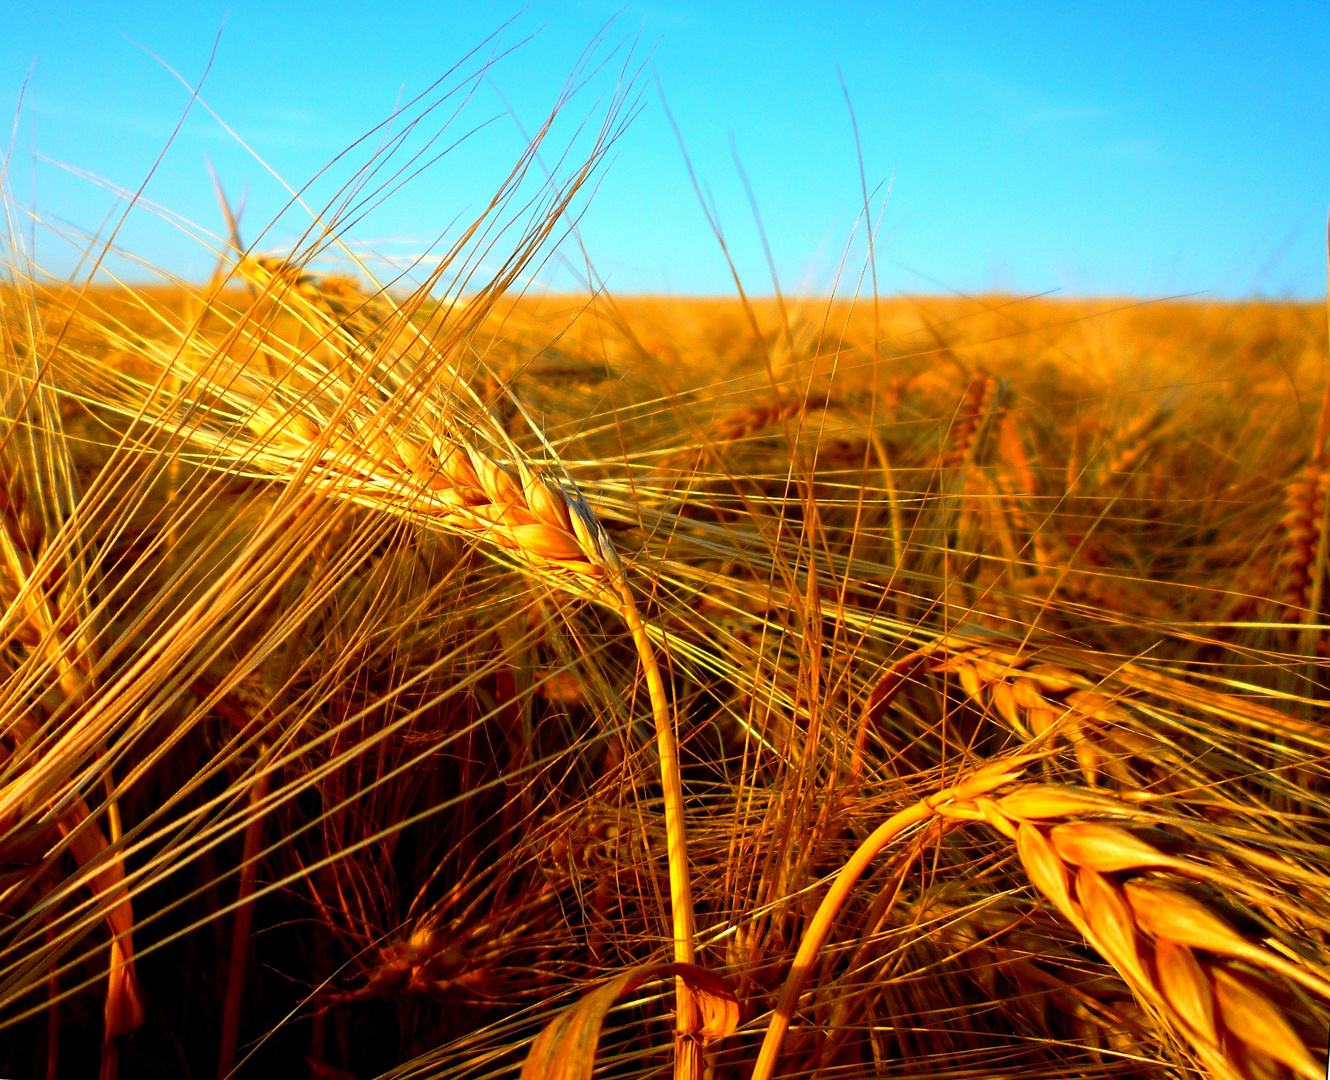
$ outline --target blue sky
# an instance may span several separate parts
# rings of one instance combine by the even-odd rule
[[[477,84],[444,141],[491,120],[348,233],[356,249],[402,258],[421,252],[483,203],[523,149],[522,128],[539,124],[586,45],[610,19],[610,45],[635,38],[644,70],[640,113],[618,144],[580,221],[587,252],[614,292],[730,293],[735,286],[696,196],[655,87],[658,78],[700,180],[711,196],[746,289],[769,293],[772,281],[734,155],[750,181],[783,288],[824,293],[831,285],[862,206],[858,160],[838,67],[856,112],[868,185],[890,190],[878,236],[879,280],[884,291],[1310,297],[1325,295],[1325,218],[1330,199],[1330,4],[1106,4],[826,3],[815,5],[674,3],[356,4],[203,3],[180,4],[3,4],[0,98],[13,115],[28,77],[7,183],[16,197],[67,232],[98,232],[116,200],[100,181],[132,190],[147,174],[187,105],[188,91],[148,50],[196,82],[221,31],[202,99],[274,171],[298,186],[511,18],[497,41],[504,54]],[[233,198],[248,193],[241,231],[248,242],[281,210],[286,194],[258,160],[202,108],[194,108],[146,190],[144,197],[212,231],[222,230],[205,156]],[[153,212],[137,211],[119,236],[132,253],[171,271],[203,277],[214,261],[205,248]],[[569,108],[554,140],[576,140],[574,123],[602,109],[619,67],[607,67]],[[68,240],[39,231],[36,257],[51,273],[68,274],[76,259]],[[286,214],[261,241],[278,251],[298,233],[297,215]],[[567,287],[574,279],[555,261],[538,275],[548,287]],[[863,258],[862,229],[850,252],[850,282]],[[331,191],[348,170],[341,165],[315,191]],[[356,149],[345,161],[363,162],[371,146]]]

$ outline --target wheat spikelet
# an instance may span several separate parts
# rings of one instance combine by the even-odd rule
[[[1330,435],[1330,383],[1327,384],[1317,429],[1307,462],[1285,489],[1285,513],[1281,522],[1285,548],[1281,562],[1285,580],[1284,601],[1284,622],[1316,621],[1323,596],[1324,577],[1327,571],[1327,521],[1330,514],[1330,469],[1326,468],[1327,440]],[[1330,258],[1330,231],[1327,235],[1327,254]]]
[[[355,277],[339,274],[318,274],[311,272],[297,260],[268,256],[251,257],[243,256],[237,268],[257,294],[275,305],[313,318],[311,327],[321,336],[330,337],[348,348],[374,349],[393,328],[394,305],[383,292],[372,295],[366,292]]]
[[[364,324],[352,334],[342,315],[362,297],[358,290],[305,272],[298,261],[245,257],[238,266],[266,300],[300,317],[335,352],[331,365],[299,351],[267,373],[242,360],[238,367],[222,350],[204,351],[184,395],[164,402],[161,412],[139,418],[173,437],[186,437],[212,456],[209,465],[220,470],[241,469],[415,520],[428,528],[459,532],[496,546],[534,572],[617,606],[622,567],[614,548],[572,480],[529,461],[480,405],[449,357],[462,343],[429,344],[408,323],[409,308],[398,311],[363,300],[355,310]],[[220,392],[240,423],[220,426],[186,420],[196,401],[207,401]],[[495,298],[484,295],[473,302],[475,323]]]

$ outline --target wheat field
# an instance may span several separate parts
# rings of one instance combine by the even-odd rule
[[[589,165],[516,212],[507,187],[416,288],[326,266],[336,222],[279,256],[220,241],[212,281],[147,284],[43,276],[11,228],[0,295],[4,409],[0,442],[0,1073],[17,1076],[402,1078],[771,1077],[1323,1077],[1330,1012],[1330,635],[1330,399],[1325,306],[1293,303],[908,297],[697,299],[533,294],[520,284],[586,179]]]

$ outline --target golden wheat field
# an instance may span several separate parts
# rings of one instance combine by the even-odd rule
[[[279,256],[221,242],[210,282],[141,284],[42,276],[11,234],[0,297],[4,405],[0,441],[0,1075],[49,1077],[584,1078],[1121,1077],[1322,1078],[1330,1020],[1330,595],[1330,405],[1326,307],[1312,304],[1028,300],[1011,296],[685,299],[526,293],[521,274],[558,228],[585,169],[507,232],[489,228],[497,200],[417,288],[325,266],[333,225]]]

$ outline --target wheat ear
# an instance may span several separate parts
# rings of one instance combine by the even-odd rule
[[[710,439],[714,442],[735,442],[796,418],[807,412],[826,407],[832,402],[824,395],[816,395],[797,400],[780,399],[764,404],[752,404],[739,407],[718,420],[710,430]]]
[[[996,715],[1019,738],[1054,750],[1064,738],[1072,745],[1078,766],[1088,786],[1099,786],[1105,773],[1124,785],[1135,786],[1139,781],[1127,763],[1134,755],[1185,769],[1180,756],[1165,744],[1142,737],[1119,701],[1098,691],[1085,688],[1091,684],[1083,677],[1055,664],[1034,662],[1007,649],[988,647],[960,639],[947,641],[940,655],[932,657],[932,670],[954,675],[968,698],[982,711]],[[1186,781],[1172,775],[1157,781],[1164,788],[1177,787]]]
[[[1054,750],[1064,737],[1072,746],[1081,771],[1088,785],[1097,786],[1104,771],[1123,783],[1134,784],[1137,779],[1128,772],[1123,759],[1144,749],[1118,703],[1106,695],[1086,688],[1089,684],[1082,676],[1054,664],[1034,662],[1011,651],[958,638],[946,638],[895,661],[870,694],[856,742],[856,763],[861,761],[868,726],[912,675],[921,669],[954,676],[964,694],[983,712],[993,714],[1023,741]],[[1166,748],[1151,744],[1149,751],[1156,756],[1170,755]]]
[[[958,405],[951,424],[946,446],[941,455],[938,465],[943,469],[958,468],[972,461],[978,452],[980,440],[986,422],[992,414],[1002,389],[1001,381],[981,367],[976,369]]]
[[[664,682],[623,565],[609,538],[570,477],[549,478],[514,452],[515,466],[506,467],[461,438],[424,440],[380,434],[361,443],[321,449],[316,440],[309,452],[318,455],[313,477],[331,493],[406,515],[428,527],[457,532],[498,546],[523,569],[567,591],[590,598],[619,614],[632,636],[651,701],[660,763],[669,859],[674,962],[692,965],[695,960],[695,929],[689,875],[683,791],[673,719]],[[680,979],[677,983],[676,1036],[676,1077],[692,1080],[701,1075],[698,1016],[692,993]],[[374,456],[365,461],[367,444]]]
[[[1330,488],[1330,473],[1317,459],[1303,468],[1285,490],[1286,512],[1281,522],[1284,532],[1285,549],[1283,559],[1285,575],[1284,621],[1297,622],[1307,620],[1316,621],[1312,605],[1319,551],[1322,544],[1323,526],[1327,492]]]
[[[977,800],[975,806],[955,809],[971,813],[1014,841],[1030,881],[1122,976],[1142,1006],[1188,1043],[1199,1060],[1218,1080],[1254,1080],[1269,1073],[1268,1063],[1277,1061],[1308,1080],[1323,1080],[1320,1066],[1262,983],[1227,962],[1236,959],[1282,976],[1330,1002],[1330,982],[1300,963],[1247,939],[1192,893],[1149,879],[1119,881],[1118,875],[1164,870],[1208,881],[1216,877],[1203,863],[1168,855],[1119,825],[1085,816],[1131,816],[1139,811],[1128,804],[1073,788],[1038,786],[1017,790],[996,801]],[[1215,958],[1203,961],[1194,949]]]

